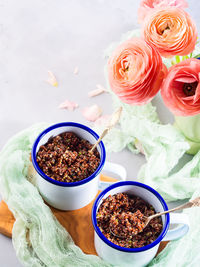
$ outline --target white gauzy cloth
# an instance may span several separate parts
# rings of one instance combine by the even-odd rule
[[[66,266],[75,267],[109,267],[110,265],[102,261],[99,257],[92,255],[87,255],[82,252],[80,248],[75,245],[72,239],[65,229],[60,224],[54,216],[49,208],[43,201],[37,189],[29,180],[33,180],[29,173],[29,169],[31,165],[30,158],[30,153],[33,143],[37,136],[43,129],[47,127],[47,124],[40,124],[23,131],[12,138],[6,145],[0,154],[0,190],[3,197],[9,208],[14,214],[16,221],[13,228],[13,243],[17,256],[23,265],[29,267],[38,267],[42,266],[53,267],[62,267]]]

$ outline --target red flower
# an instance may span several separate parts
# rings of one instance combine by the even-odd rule
[[[180,116],[190,116],[195,115],[200,113],[200,83],[199,85],[200,77],[200,60],[194,58],[190,58],[179,63],[169,68],[168,73],[162,85],[161,94],[166,105],[175,115]]]

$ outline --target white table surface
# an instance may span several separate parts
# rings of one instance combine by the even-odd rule
[[[48,122],[75,121],[89,125],[82,116],[79,109],[74,112],[60,110],[56,107],[66,99],[78,101],[81,108],[96,103],[102,107],[105,114],[110,114],[112,109],[110,96],[105,94],[92,99],[88,99],[87,92],[96,88],[96,84],[105,85],[103,68],[106,61],[103,57],[103,51],[111,42],[119,40],[122,33],[137,28],[137,10],[140,0],[134,0],[63,0],[17,0],[0,0],[0,126],[1,132],[0,149],[10,137],[19,131],[35,123],[43,121]],[[140,167],[146,161],[142,155],[134,155],[127,150],[119,153],[109,153],[106,158],[111,161],[121,163],[127,168],[128,178],[134,180]],[[17,259],[10,239],[0,234],[0,267],[20,267],[21,265]],[[200,23],[199,16],[200,2],[196,0],[188,0],[190,8],[188,10],[196,22],[199,30]],[[59,84],[57,88],[53,87],[46,83],[48,70],[52,71],[57,77]],[[171,121],[172,117],[161,104],[158,104],[158,110],[164,122]],[[79,68],[79,74],[74,76],[73,72],[76,66]]]

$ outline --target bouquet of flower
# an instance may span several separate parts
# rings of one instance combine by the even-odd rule
[[[199,83],[200,77],[200,55],[194,52],[197,41],[197,30],[194,22],[188,13],[184,10],[187,6],[185,0],[174,1],[172,0],[142,0],[138,11],[139,23],[141,23],[141,32],[139,37],[133,37],[121,43],[112,53],[108,62],[108,78],[110,87],[113,93],[119,98],[121,102],[133,106],[140,106],[149,103],[156,95],[160,91],[164,103],[175,116],[175,125],[184,136],[191,146],[189,152],[195,154],[200,148],[200,126],[198,126],[200,121],[200,87]],[[167,70],[166,61],[169,68]]]

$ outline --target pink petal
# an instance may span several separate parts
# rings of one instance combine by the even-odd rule
[[[88,95],[89,97],[93,97],[101,94],[107,91],[102,85],[98,84],[96,85],[97,89],[95,89],[89,92]]]
[[[200,108],[199,109],[200,97],[200,85],[199,81],[200,75],[199,77],[200,69],[200,60],[193,58],[189,58],[169,68],[168,73],[162,85],[161,92],[162,97],[167,107],[177,116],[193,116],[199,114]],[[179,81],[188,83],[193,82],[199,82],[194,95],[188,96],[183,92],[181,83],[173,82],[178,80]],[[185,78],[180,80],[180,70],[181,72],[181,76]],[[196,80],[188,80],[188,77]]]
[[[79,68],[77,67],[76,66],[73,73],[76,75],[79,73]]]
[[[89,121],[93,121],[93,122],[97,120],[100,116],[102,114],[102,110],[101,109],[98,105],[95,104],[89,107],[85,107],[82,111],[82,115]]]
[[[148,16],[150,12],[157,8],[164,8],[175,7],[179,8],[184,9],[188,7],[188,2],[187,4],[186,0],[142,0],[140,3],[140,5],[138,11],[138,21],[139,23],[143,23],[146,16]]]
[[[181,82],[184,83],[192,83],[198,81],[193,77],[188,77],[184,76],[186,77],[180,77],[175,79],[175,81]]]
[[[199,102],[200,96],[200,85],[198,85],[196,89],[196,90],[193,100],[193,104],[195,104],[198,100]]]
[[[111,115],[102,115],[104,116],[100,116],[95,122],[95,125],[102,126],[107,126],[111,118]]]
[[[74,109],[78,107],[78,104],[76,102],[68,101],[70,100],[65,100],[64,102],[60,104],[58,108],[63,109],[68,109],[69,111],[73,111]]]
[[[141,154],[145,155],[145,152],[141,142],[137,139],[135,139],[135,146],[136,148]]]
[[[54,74],[50,71],[48,71],[48,78],[47,82],[51,85],[57,87],[58,85],[57,79],[56,78]]]

